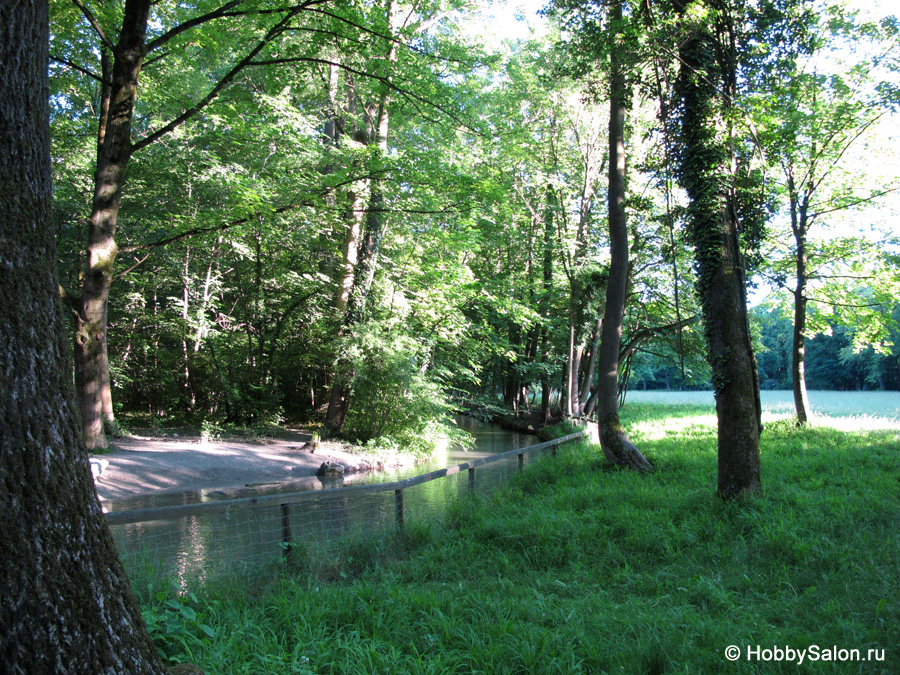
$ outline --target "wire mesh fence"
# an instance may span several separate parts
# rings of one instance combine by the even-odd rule
[[[558,445],[583,436],[580,432],[546,442],[490,456],[393,483],[340,487],[191,504],[110,512],[106,516],[124,564],[130,572],[167,577],[180,582],[208,580],[258,570],[265,565],[328,566],[329,560],[353,543],[403,529],[410,522],[424,523],[437,521],[455,500],[467,494],[488,495],[524,466],[542,456],[555,453]]]

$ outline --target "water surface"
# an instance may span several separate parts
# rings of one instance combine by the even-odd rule
[[[455,446],[424,463],[393,470],[357,473],[336,479],[309,477],[284,483],[255,485],[229,490],[199,490],[132,497],[104,502],[105,510],[112,511],[226,500],[236,498],[314,490],[322,493],[316,499],[292,505],[288,517],[292,541],[305,549],[318,549],[321,556],[326,544],[351,535],[396,527],[396,499],[393,491],[360,495],[337,489],[344,486],[372,483],[388,483],[537,443],[537,437],[509,431],[492,424],[482,424],[471,418],[459,417],[458,424],[475,437],[474,446],[467,451]],[[174,520],[159,520],[111,527],[126,567],[150,567],[160,573],[183,580],[212,577],[231,571],[277,561],[284,556],[284,513],[279,505],[190,516]],[[404,490],[404,516],[407,521],[432,518],[460,493],[470,488],[468,474],[464,472]],[[476,487],[477,491],[488,491],[517,469],[515,457],[478,468]]]

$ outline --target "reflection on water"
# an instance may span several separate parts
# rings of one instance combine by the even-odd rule
[[[494,424],[482,424],[471,418],[459,417],[458,424],[475,436],[475,446],[468,451],[452,448],[422,464],[400,469],[325,479],[310,477],[288,483],[254,486],[229,491],[203,490],[143,496],[105,502],[105,509],[114,511],[312,490],[321,491],[320,498],[289,505],[287,510],[279,505],[192,516],[176,520],[147,522],[111,527],[120,552],[128,567],[150,567],[181,580],[217,576],[224,572],[278,560],[284,554],[283,537],[288,530],[295,544],[318,546],[347,534],[372,531],[395,526],[396,504],[394,491],[358,495],[335,489],[343,486],[393,482],[513,449],[523,448],[538,442],[535,437],[508,431]],[[468,486],[468,476],[464,472],[403,490],[403,507],[406,520],[429,519]],[[516,470],[516,461],[513,457],[477,469],[477,490],[486,490]]]

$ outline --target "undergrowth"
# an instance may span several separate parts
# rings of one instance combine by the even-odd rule
[[[598,449],[587,444],[563,446],[556,458],[539,461],[488,499],[460,499],[435,526],[417,525],[393,536],[355,540],[326,563],[287,569],[253,583],[218,582],[176,593],[171,588],[139,589],[155,640],[170,662],[192,661],[211,674],[493,673],[900,673],[900,439],[896,432],[846,433],[773,424],[762,437],[763,494],[728,504],[716,498],[715,428],[706,423],[709,409],[628,406],[622,423],[659,471],[648,477],[609,468]],[[816,646],[819,660],[774,660],[775,648],[801,650]],[[833,648],[859,650],[862,658],[883,654],[883,661],[823,660]],[[732,663],[724,655],[731,644],[740,648],[740,658]],[[760,647],[760,658],[747,660],[747,649]]]

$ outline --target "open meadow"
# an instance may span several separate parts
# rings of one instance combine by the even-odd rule
[[[623,423],[658,470],[648,477],[609,468],[597,446],[573,444],[533,465],[488,499],[459,501],[439,523],[411,523],[395,536],[347,542],[342,556],[325,567],[313,565],[180,591],[157,581],[135,580],[155,640],[171,662],[193,661],[210,674],[570,673],[867,673],[895,675],[900,669],[900,433],[895,429],[848,432],[824,427],[800,430],[785,420],[768,423],[762,445],[763,493],[738,503],[723,503],[716,495],[715,430],[708,406],[638,404],[635,396],[623,410]]]
[[[814,424],[851,431],[866,429],[900,429],[900,391],[833,391],[811,390],[809,394]],[[713,391],[629,391],[626,402],[662,405],[681,405],[714,406]],[[764,423],[789,418],[794,415],[793,393],[786,390],[762,390],[761,397]]]

